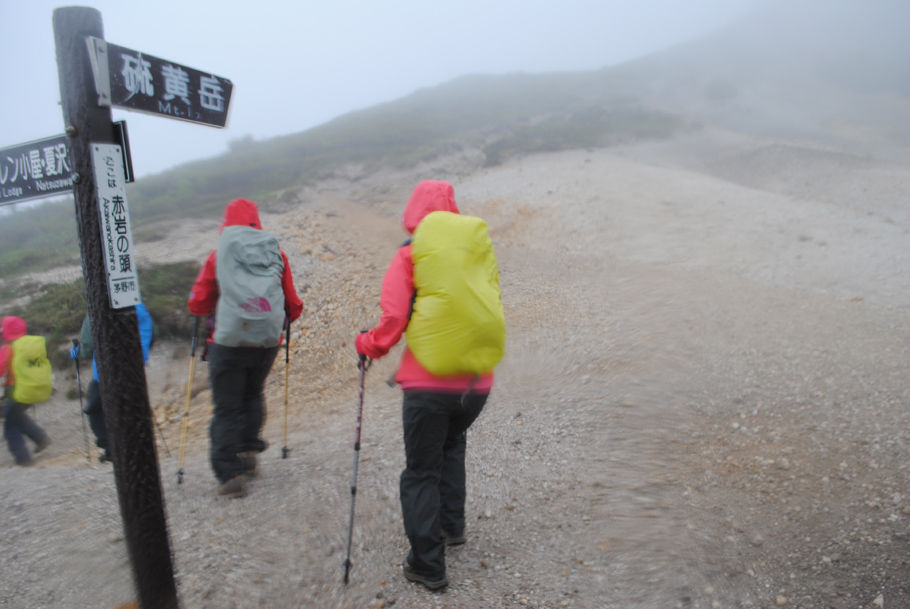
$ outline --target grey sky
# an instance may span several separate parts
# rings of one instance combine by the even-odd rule
[[[224,130],[114,109],[114,120],[127,120],[135,169],[139,178],[191,160],[213,156],[227,150],[227,142],[250,135],[257,140],[304,130],[351,111],[399,98],[420,88],[433,86],[464,74],[588,70],[619,63],[710,32],[745,14],[759,0],[461,0],[457,2],[428,2],[417,0],[338,0],[320,3],[276,0],[203,2],[163,0],[139,3],[128,0],[91,0],[77,4],[100,9],[107,41],[231,79],[235,88],[227,126]],[[52,9],[70,4],[43,0],[0,0],[0,148],[63,133],[52,25]]]

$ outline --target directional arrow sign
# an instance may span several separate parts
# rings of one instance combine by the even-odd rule
[[[225,127],[233,85],[230,80],[110,43],[95,37],[88,37],[87,40],[99,106],[115,106],[218,127]]]

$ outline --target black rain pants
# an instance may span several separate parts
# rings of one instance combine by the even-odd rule
[[[403,420],[406,467],[400,477],[400,495],[405,531],[411,546],[408,561],[416,573],[435,579],[445,576],[445,546],[443,535],[460,536],[464,534],[465,522],[466,477],[465,472],[466,432],[482,410],[489,395],[470,393],[463,395],[457,394],[408,390],[403,393]]]
[[[278,347],[263,348],[253,347],[230,347],[210,343],[208,353],[209,371],[214,407],[210,428],[210,458],[213,471],[219,482],[223,483],[243,473],[243,467],[238,454],[246,452],[262,452],[266,446],[260,435],[266,414],[263,388],[278,351]]]

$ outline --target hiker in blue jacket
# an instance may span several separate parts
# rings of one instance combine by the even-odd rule
[[[90,321],[87,314],[83,321],[81,329],[79,343],[71,348],[70,355],[72,359],[92,360],[92,379],[87,388],[86,404],[84,411],[88,417],[90,427],[95,437],[95,443],[103,452],[99,458],[102,463],[111,461],[111,456],[101,400],[97,363],[94,357],[94,352]],[[135,306],[144,363],[148,363],[149,354],[154,335],[154,324],[146,306],[141,302]]]

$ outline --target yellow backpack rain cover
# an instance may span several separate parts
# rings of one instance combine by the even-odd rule
[[[406,334],[407,344],[419,362],[432,374],[443,376],[468,373],[479,374],[490,372],[503,357],[505,346],[505,322],[499,285],[498,266],[486,223],[482,219],[444,211],[434,211],[423,218],[414,232],[412,240],[412,255],[416,296]]]
[[[23,404],[33,404],[45,401],[52,395],[53,383],[52,368],[47,356],[45,339],[41,336],[25,335],[16,340],[12,344],[12,368],[15,381],[12,394],[13,401]]]

